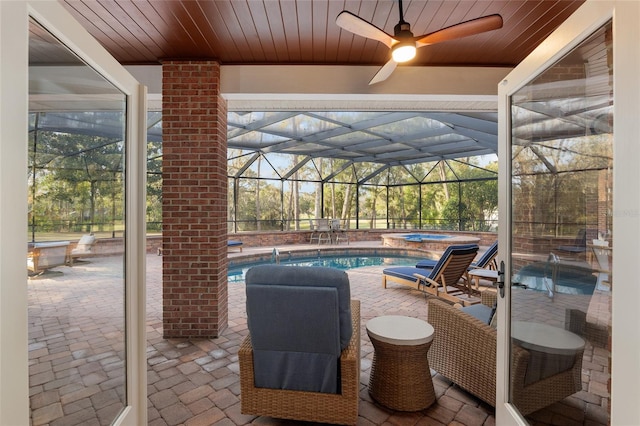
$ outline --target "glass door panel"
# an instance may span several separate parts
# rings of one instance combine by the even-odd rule
[[[112,424],[128,404],[124,263],[125,249],[125,131],[127,99],[123,93],[81,60],[34,20],[30,21],[29,52],[29,226],[27,237],[31,262],[28,284],[30,420],[32,425],[55,424]]]
[[[511,195],[510,274],[511,280],[509,401],[529,422],[585,421],[585,412],[600,420],[608,421],[610,366],[611,292],[614,284],[611,270],[614,242],[612,223],[613,153],[613,79],[612,24],[607,23],[540,75],[511,95]]]

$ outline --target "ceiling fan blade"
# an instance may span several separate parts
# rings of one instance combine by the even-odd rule
[[[336,24],[340,27],[354,34],[379,41],[386,45],[387,47],[391,48],[396,42],[394,38],[379,28],[367,21],[347,11],[342,11],[336,18]]]
[[[390,59],[383,67],[382,66],[370,81],[368,85],[372,85],[381,82],[385,80],[390,76],[397,66],[397,62],[392,59]]]
[[[503,18],[498,14],[494,14],[459,23],[431,33],[416,37],[417,46],[420,47],[459,38],[477,34],[501,28],[503,25]]]

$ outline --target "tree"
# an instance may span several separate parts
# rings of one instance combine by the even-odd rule
[[[32,179],[30,179],[31,209],[31,222],[34,227],[33,232],[46,222],[52,231],[57,226],[57,230],[82,228],[90,233],[96,225],[96,213],[101,211],[101,216],[114,224],[124,220],[124,177],[123,173],[124,143],[121,138],[78,133],[69,133],[45,130],[35,127],[32,133],[29,156]],[[85,112],[83,113],[69,113],[65,120],[76,120],[86,123],[112,120],[116,122],[122,121],[122,113]]]

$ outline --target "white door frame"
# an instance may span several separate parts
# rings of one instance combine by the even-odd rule
[[[539,75],[609,20],[613,20],[614,96],[614,143],[613,226],[615,238],[615,253],[612,266],[615,283],[612,293],[612,343],[611,424],[622,425],[640,424],[640,406],[637,402],[637,387],[640,381],[640,323],[636,314],[640,297],[637,273],[640,262],[640,163],[640,28],[640,1],[606,1],[588,0],[504,79],[498,87],[499,115],[499,244],[501,248],[500,260],[505,261],[505,270],[510,271],[511,170],[509,137],[510,133],[510,96]],[[505,297],[498,305],[498,354],[496,412],[496,424],[527,424],[508,401],[509,331],[510,306],[503,302],[510,299],[510,277],[506,274]]]
[[[0,1],[0,317],[0,425],[29,425],[29,398],[27,308],[27,277],[25,268],[27,219],[27,182],[28,74],[29,17],[32,17],[90,66],[125,94],[127,100],[126,213],[125,261],[126,299],[127,406],[114,424],[138,425],[147,423],[146,393],[145,256],[146,103],[146,90],[55,0],[41,1]]]

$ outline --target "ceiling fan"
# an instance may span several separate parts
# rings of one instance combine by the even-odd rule
[[[441,42],[477,34],[501,28],[503,24],[502,18],[498,13],[470,20],[441,29],[434,32],[418,36],[414,36],[410,29],[410,24],[404,21],[403,14],[402,0],[398,0],[399,10],[399,22],[394,28],[394,37],[388,34],[371,23],[347,11],[342,11],[336,18],[336,24],[340,27],[357,35],[376,40],[384,44],[391,49],[392,57],[375,75],[369,83],[370,85],[383,81],[388,78],[395,69],[398,63],[409,61],[415,56],[417,48]]]

